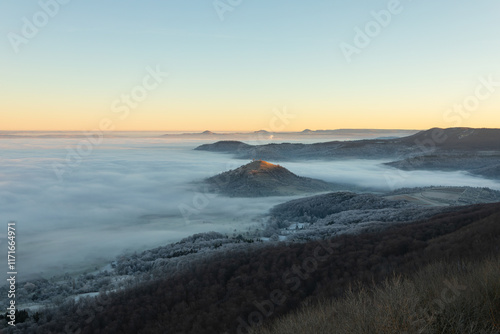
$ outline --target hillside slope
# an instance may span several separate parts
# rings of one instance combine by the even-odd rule
[[[455,263],[439,262],[433,263],[410,277],[395,276],[380,286],[350,293],[344,298],[324,300],[312,305],[305,305],[298,311],[277,320],[268,326],[251,331],[252,334],[287,334],[291,333],[314,334],[341,334],[364,333],[396,334],[447,333],[476,334],[500,334],[500,323],[496,321],[500,314],[500,254],[493,258],[475,262],[467,261],[461,262],[459,266]]]
[[[397,225],[378,232],[355,235],[344,235],[327,240],[302,243],[282,243],[267,245],[253,245],[231,252],[221,252],[211,258],[193,262],[182,271],[167,279],[159,279],[77,303],[68,301],[55,310],[42,310],[37,324],[30,322],[23,324],[23,329],[30,333],[29,326],[35,326],[38,333],[64,332],[64,328],[80,329],[82,333],[224,333],[248,333],[249,326],[264,323],[297,309],[305,302],[326,298],[342,297],[355,282],[362,282],[365,286],[384,281],[395,273],[411,275],[425,266],[440,261],[456,263],[463,260],[478,261],[499,252],[500,236],[500,203],[469,206],[455,212],[448,212],[420,222]],[[494,317],[500,317],[496,308]]]
[[[258,159],[236,169],[225,172],[205,180],[210,186],[210,190],[232,197],[252,197],[275,196],[286,196],[334,190],[334,185],[323,181],[304,177],[300,177],[281,166],[269,163]]]

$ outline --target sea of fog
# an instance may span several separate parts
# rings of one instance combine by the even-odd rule
[[[195,137],[165,137],[150,134],[142,135],[136,133],[128,136],[109,136],[91,146],[82,146],[82,138],[70,134],[62,136],[0,136],[0,220],[4,227],[0,230],[0,247],[6,252],[7,222],[16,221],[18,280],[40,275],[46,277],[67,272],[91,270],[120,255],[155,247],[176,241],[195,233],[210,231],[238,233],[262,227],[264,214],[273,206],[290,199],[286,197],[258,198],[225,198],[206,193],[199,181],[205,178],[249,162],[233,159],[230,155],[192,150],[197,146],[214,140]],[[381,165],[381,160],[347,160],[331,162],[319,161],[279,163],[298,175],[383,191],[394,187],[387,175],[396,175],[395,170]],[[466,173],[416,171],[412,172],[397,172],[397,187],[407,187],[437,185],[461,185],[486,187],[500,189],[500,183],[471,176]],[[6,268],[6,256],[0,256],[0,268]],[[74,154],[78,149],[85,154],[76,159]],[[267,142],[280,142],[269,137]]]

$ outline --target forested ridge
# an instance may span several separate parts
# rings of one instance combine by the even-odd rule
[[[57,309],[41,311],[36,322],[33,318],[17,327],[24,333],[144,333],[246,333],[249,326],[261,324],[296,309],[305,301],[314,301],[319,298],[342,297],[350,287],[359,282],[368,285],[380,282],[395,273],[410,275],[424,266],[437,261],[477,260],[498,252],[500,241],[500,204],[483,204],[465,207],[461,211],[443,213],[426,220],[414,223],[398,224],[382,231],[352,235],[342,235],[326,240],[301,243],[277,243],[264,247],[250,247],[194,262],[183,271],[168,279],[160,279],[120,291],[108,293],[99,297],[67,302]]]

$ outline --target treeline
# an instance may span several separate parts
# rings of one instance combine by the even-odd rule
[[[459,211],[440,214],[428,220],[415,223],[396,225],[379,232],[340,236],[327,240],[302,243],[279,243],[263,247],[250,247],[196,262],[169,279],[160,279],[120,291],[85,299],[78,302],[70,301],[55,310],[42,310],[36,322],[30,320],[17,326],[17,330],[26,333],[155,333],[247,333],[250,326],[261,325],[276,317],[297,309],[302,303],[320,298],[343,297],[350,287],[359,282],[370,285],[382,281],[394,273],[411,274],[430,263],[443,260],[450,261],[477,260],[498,252],[500,243],[500,204],[486,204],[467,207]]]
[[[408,208],[414,208],[417,206],[409,202],[401,200],[397,201],[387,200],[381,196],[370,194],[359,194],[348,192],[336,192],[293,200],[275,206],[271,211],[271,215],[276,219],[284,221],[285,220],[313,222],[318,219],[324,218],[329,215],[351,210],[375,210],[391,208],[397,209]]]

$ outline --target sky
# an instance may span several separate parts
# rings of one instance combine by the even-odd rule
[[[94,129],[129,131],[252,131],[262,129],[273,131],[300,131],[304,129],[372,128],[423,129],[440,126],[500,127],[500,3],[496,0],[389,1],[371,0],[342,1],[338,0],[295,1],[233,0],[98,1],[58,0],[23,1],[3,0],[0,5],[0,130],[89,131]]]

